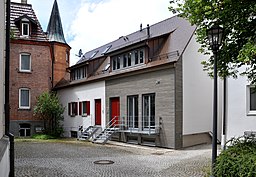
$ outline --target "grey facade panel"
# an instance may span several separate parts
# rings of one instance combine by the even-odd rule
[[[170,67],[171,68],[164,68],[159,70],[141,74],[108,80],[106,82],[106,120],[109,121],[110,115],[110,99],[114,97],[120,97],[120,117],[127,117],[127,96],[138,95],[139,122],[139,127],[141,126],[142,116],[142,95],[147,94],[155,93],[155,122],[158,127],[160,119],[162,119],[162,126],[160,130],[160,133],[156,139],[157,146],[165,147],[170,148],[175,148],[175,69]]]

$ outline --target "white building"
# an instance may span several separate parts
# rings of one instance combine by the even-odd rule
[[[5,117],[4,114],[4,75],[5,56],[4,52],[5,48],[5,1],[0,1],[0,177],[8,177],[9,175],[10,168],[9,153],[9,143],[8,138],[4,136],[5,129],[4,126]]]
[[[256,94],[253,88],[250,84],[247,79],[247,77],[242,76],[238,76],[238,78],[237,79],[229,78],[227,81],[227,117],[226,124],[227,140],[233,137],[238,137],[243,135],[247,131],[251,132],[256,131]]]

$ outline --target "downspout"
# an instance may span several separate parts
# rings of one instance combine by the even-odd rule
[[[6,0],[6,50],[5,54],[6,58],[5,65],[5,134],[9,137],[10,145],[10,168],[9,177],[14,177],[14,136],[10,133],[9,129],[10,125],[10,99],[9,95],[10,75],[10,0]]]

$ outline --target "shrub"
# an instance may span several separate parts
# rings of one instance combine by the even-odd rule
[[[215,166],[214,171],[214,175],[218,177],[251,177],[256,176],[256,138],[254,137],[247,137],[243,136],[238,138],[233,138],[229,141],[226,143],[229,144],[229,145],[226,150],[222,151],[220,155],[217,157]]]
[[[51,139],[55,139],[56,137],[50,135],[44,134],[35,134],[31,137],[34,139],[39,139],[46,140]]]

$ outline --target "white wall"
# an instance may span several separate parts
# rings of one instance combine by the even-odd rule
[[[200,45],[196,41],[195,36],[193,36],[183,55],[183,121],[183,135],[186,135],[198,133],[208,132],[212,130],[212,115],[213,105],[212,101],[213,95],[213,80],[207,74],[207,72],[203,71],[203,66],[200,61],[207,60],[210,56],[205,56],[198,52]]]
[[[2,138],[4,131],[4,95],[4,54],[5,36],[5,16],[4,1],[1,1],[0,4],[0,139]]]
[[[83,125],[84,129],[91,125],[95,125],[95,99],[101,99],[102,119],[102,127],[105,127],[105,84],[104,80],[99,82],[91,83],[63,89],[58,91],[58,96],[59,94],[60,101],[66,108],[64,114],[64,132],[65,130],[64,136],[70,137],[70,131],[77,131],[79,126]],[[78,115],[74,117],[70,117],[68,114],[68,109],[67,109],[69,101],[70,102],[78,102],[81,101],[90,101],[90,115],[86,117],[81,117],[83,116]]]
[[[9,176],[10,166],[10,162],[9,149],[9,145],[8,145],[4,154],[0,162],[0,177],[7,177]]]
[[[244,133],[244,131],[256,131],[256,114],[252,115],[248,115],[247,107],[247,103],[249,95],[247,95],[247,86],[249,86],[249,82],[248,82],[246,77],[239,76],[238,79],[229,78],[227,81],[227,139],[234,137],[242,136]]]

